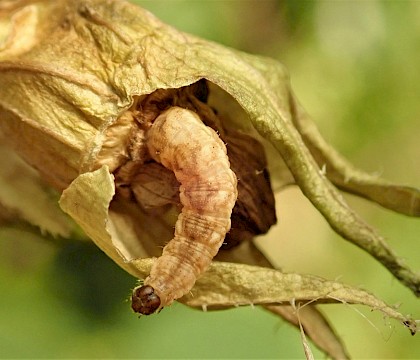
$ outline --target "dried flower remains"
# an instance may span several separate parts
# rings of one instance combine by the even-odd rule
[[[366,198],[396,212],[411,216],[420,216],[420,190],[394,184],[356,169],[326,143],[291,91],[287,71],[276,61],[235,51],[181,32],[161,22],[148,12],[124,1],[101,0],[23,1],[0,2],[0,18],[3,30],[0,34],[0,128],[2,169],[14,169],[32,185],[11,184],[7,170],[1,172],[0,207],[5,209],[3,222],[12,221],[12,214],[48,233],[70,238],[79,228],[121,267],[143,282],[132,293],[132,308],[143,315],[153,313],[177,300],[194,308],[216,309],[258,303],[296,326],[300,321],[308,336],[326,353],[335,358],[346,358],[347,354],[340,340],[315,305],[341,301],[368,305],[399,321],[415,334],[416,322],[365,291],[310,275],[286,274],[274,268],[252,242],[255,236],[267,233],[276,220],[273,190],[279,191],[288,185],[297,185],[337,233],[371,255],[416,296],[420,296],[420,276],[395,254],[383,237],[348,206],[340,190]],[[300,313],[296,321],[296,307],[308,303]],[[34,192],[40,201],[33,205]]]

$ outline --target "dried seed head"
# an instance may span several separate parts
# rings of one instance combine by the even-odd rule
[[[161,302],[159,296],[156,295],[153,288],[150,286],[143,286],[134,289],[132,295],[132,309],[136,312],[145,315],[149,315],[155,312],[160,306]]]

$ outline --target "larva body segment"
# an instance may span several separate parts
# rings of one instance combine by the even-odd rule
[[[198,116],[194,112],[178,107],[172,107],[157,117],[147,134],[147,146],[152,158],[173,172],[180,184],[180,199],[182,210],[176,222],[174,238],[164,247],[162,255],[154,264],[150,274],[144,281],[144,286],[151,286],[160,299],[160,308],[168,305],[190,291],[199,275],[205,271],[218,251],[231,225],[230,217],[237,198],[237,179],[230,166],[225,145],[214,130],[204,125]]]

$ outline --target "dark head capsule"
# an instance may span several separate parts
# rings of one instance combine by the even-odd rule
[[[154,313],[160,306],[161,302],[159,297],[154,291],[153,287],[147,285],[143,285],[145,286],[138,287],[133,290],[131,301],[132,300],[131,308],[136,312],[145,315],[149,315]]]

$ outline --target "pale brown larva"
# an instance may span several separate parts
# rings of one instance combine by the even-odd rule
[[[176,222],[174,238],[164,247],[162,255],[155,262],[148,277],[144,280],[144,285],[133,290],[132,301],[133,310],[142,314],[150,314],[170,304],[190,291],[198,277],[205,271],[220,248],[231,225],[231,214],[237,198],[237,179],[230,166],[225,145],[214,130],[206,126],[194,112],[178,107],[172,107],[157,117],[147,134],[147,147],[152,158],[173,172],[180,184],[180,199],[182,210]]]

